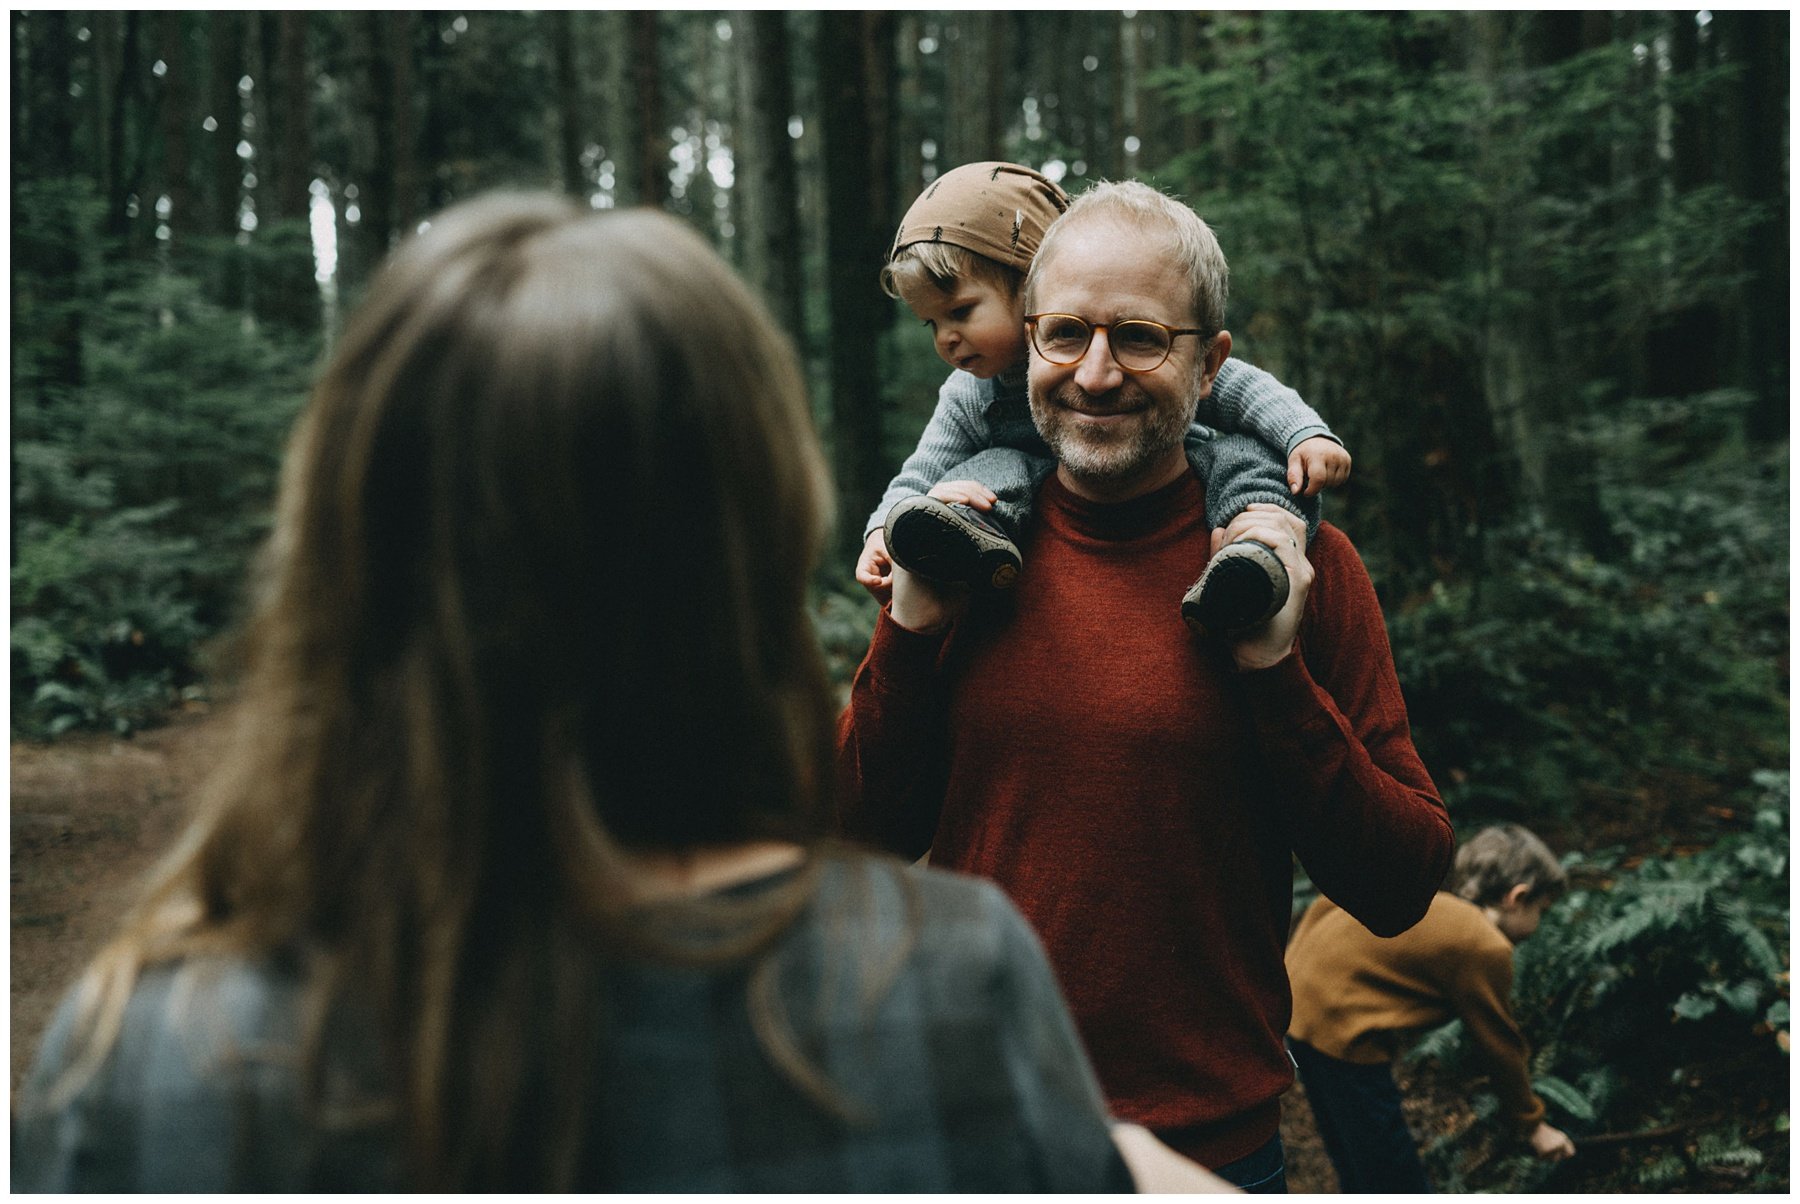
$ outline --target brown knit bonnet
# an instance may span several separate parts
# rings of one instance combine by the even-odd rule
[[[917,199],[902,218],[889,258],[906,246],[918,242],[943,242],[961,247],[1022,272],[1028,270],[1049,225],[1069,206],[1069,196],[1056,184],[1032,168],[1012,163],[989,161],[961,165],[940,176]]]

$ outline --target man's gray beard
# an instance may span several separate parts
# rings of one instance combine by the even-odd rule
[[[1150,468],[1165,456],[1171,448],[1182,446],[1198,402],[1184,414],[1151,405],[1143,422],[1133,424],[1132,431],[1093,438],[1098,432],[1090,430],[1086,435],[1076,434],[1076,421],[1064,410],[1042,401],[1034,388],[1029,394],[1030,413],[1039,432],[1057,460],[1078,480],[1107,484],[1130,480]],[[1053,396],[1068,395],[1069,404],[1079,404],[1084,396],[1072,381],[1065,382]],[[1134,402],[1142,393],[1128,382],[1120,390],[1133,390],[1124,396]]]

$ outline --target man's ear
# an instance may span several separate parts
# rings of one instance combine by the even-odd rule
[[[1522,906],[1528,899],[1531,893],[1531,888],[1529,884],[1520,883],[1515,885],[1508,890],[1502,900],[1501,907],[1506,910],[1510,910]]]
[[[1222,330],[1214,338],[1208,348],[1203,368],[1202,377],[1196,396],[1203,399],[1209,395],[1214,380],[1225,359],[1229,357],[1232,344],[1230,332]]]

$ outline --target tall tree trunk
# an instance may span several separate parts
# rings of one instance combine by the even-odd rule
[[[883,438],[881,378],[876,351],[891,312],[885,299],[871,284],[883,261],[891,231],[872,214],[871,198],[891,195],[891,179],[883,167],[892,157],[878,157],[871,146],[888,144],[878,133],[890,123],[879,106],[886,87],[880,80],[891,60],[891,41],[871,44],[871,36],[884,24],[879,15],[828,9],[820,14],[817,58],[826,204],[827,309],[832,323],[827,355],[832,437],[840,501],[839,540],[847,551],[860,542],[860,520],[878,499],[886,477]]]
[[[915,12],[901,12],[898,17],[895,105],[895,135],[897,150],[896,202],[900,206],[907,206],[924,185],[924,164],[921,147],[924,138],[923,105],[923,66],[919,43],[921,36],[921,17]]]
[[[997,160],[1008,159],[1005,137],[1009,111],[1008,30],[1010,15],[1003,11],[989,11],[980,16],[984,88],[978,92],[980,141],[979,158]]]
[[[1116,69],[1113,73],[1114,105],[1117,121],[1114,136],[1118,146],[1117,151],[1125,178],[1135,178],[1139,173],[1141,141],[1137,104],[1139,84],[1140,27],[1144,14],[1124,14],[1120,16],[1117,28],[1119,51]]]
[[[111,156],[110,121],[113,92],[117,85],[120,31],[117,13],[93,12],[90,18],[91,40],[89,93],[91,98],[89,141],[95,195],[103,200],[108,200],[117,194],[117,165]],[[17,129],[20,106],[14,103],[14,146],[23,144]],[[14,95],[19,96],[19,88],[15,82]]]
[[[1669,47],[1667,80],[1657,89],[1656,122],[1648,123],[1643,138],[1655,155],[1658,126],[1665,117],[1669,127],[1669,159],[1666,169],[1655,159],[1656,169],[1643,172],[1654,189],[1644,202],[1661,206],[1708,182],[1707,127],[1711,108],[1692,95],[1684,95],[1700,70],[1698,28],[1693,11],[1662,14],[1656,25],[1666,31]],[[1719,387],[1721,364],[1726,353],[1723,319],[1718,305],[1708,300],[1685,305],[1644,331],[1635,346],[1633,396],[1648,393],[1683,396]],[[1670,346],[1683,346],[1687,353],[1671,357],[1665,353]],[[1657,71],[1654,55],[1644,68]]]
[[[1178,13],[1174,15],[1177,25],[1176,64],[1200,71],[1206,70],[1212,58],[1211,41],[1206,28],[1212,18],[1190,13]],[[1183,110],[1180,115],[1177,155],[1200,151],[1210,140],[1209,119],[1197,108]]]
[[[387,152],[391,155],[391,202],[393,223],[398,236],[404,237],[414,231],[419,222],[422,194],[418,164],[418,127],[414,78],[414,34],[417,17],[412,10],[399,9],[387,11],[383,28],[391,74],[392,89],[388,109],[392,126]]]
[[[636,203],[636,185],[640,174],[636,165],[635,123],[633,119],[633,84],[630,68],[629,14],[619,9],[594,13],[591,19],[597,28],[593,45],[598,53],[600,82],[598,111],[596,115],[604,161],[611,164],[611,195],[614,205],[621,207]],[[602,168],[602,186],[606,176]]]
[[[717,41],[712,20],[689,20],[680,31],[688,41],[687,56],[693,65],[691,107],[680,124],[687,128],[693,151],[692,172],[687,182],[684,203],[693,222],[717,245],[719,221],[716,190],[708,165],[712,153],[708,143],[708,124],[718,124],[709,90]]]
[[[660,70],[658,16],[656,11],[633,11],[629,17],[632,52],[631,68],[637,108],[639,176],[638,200],[645,205],[664,206],[669,198],[669,131],[664,115]]]
[[[234,238],[238,231],[244,172],[236,149],[242,136],[242,110],[238,84],[244,74],[243,18],[239,13],[218,9],[207,14],[209,53],[208,90],[208,113],[216,127],[207,134],[206,207],[206,229],[219,237]]]
[[[130,117],[134,109],[141,110],[142,81],[143,75],[140,14],[128,10],[121,15],[123,23],[106,132],[107,156],[113,169],[114,193],[104,198],[106,217],[103,229],[113,250],[127,255],[133,250],[134,234],[143,225],[131,216],[131,197],[139,192],[144,170],[143,138],[134,145],[130,137]]]
[[[585,199],[590,189],[582,159],[585,130],[578,64],[578,39],[575,27],[579,14],[560,8],[548,13],[551,57],[554,69],[557,122],[557,163],[563,190],[572,195]]]
[[[162,157],[152,193],[169,198],[169,212],[165,221],[159,212],[157,226],[167,226],[171,254],[186,247],[186,235],[200,232],[195,212],[189,130],[196,124],[193,108],[194,89],[186,43],[184,13],[164,9],[155,14],[157,53],[165,69],[160,81],[158,123],[162,144]]]
[[[310,205],[310,184],[314,177],[311,88],[307,51],[308,13],[290,10],[279,13],[277,31],[278,50],[275,92],[281,113],[271,213],[278,219],[305,219]]]
[[[737,175],[738,189],[745,200],[745,242],[752,278],[758,281],[776,316],[803,351],[807,347],[800,266],[801,248],[796,167],[789,123],[794,111],[789,58],[790,37],[785,14],[778,10],[755,10],[735,14],[740,49],[739,76],[744,96],[736,132],[741,153]]]
[[[393,178],[396,81],[389,15],[379,12],[366,12],[354,18],[360,26],[365,54],[366,137],[360,142],[369,158],[353,166],[352,176],[358,182],[357,267],[358,276],[371,271],[393,242],[396,226],[394,206],[395,182]]]

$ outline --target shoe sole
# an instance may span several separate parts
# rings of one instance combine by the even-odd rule
[[[1273,551],[1258,541],[1245,539],[1225,546],[1211,559],[1203,573],[1182,598],[1181,615],[1189,627],[1197,633],[1224,635],[1242,631],[1267,621],[1284,607],[1291,591],[1286,568]],[[1234,594],[1259,598],[1260,604],[1248,609],[1235,609],[1220,601]]]
[[[960,517],[950,506],[931,497],[918,496],[902,500],[891,511],[884,528],[889,555],[905,569],[923,578],[941,583],[964,583],[976,588],[1007,590],[1015,583],[1023,564],[1015,545]]]

